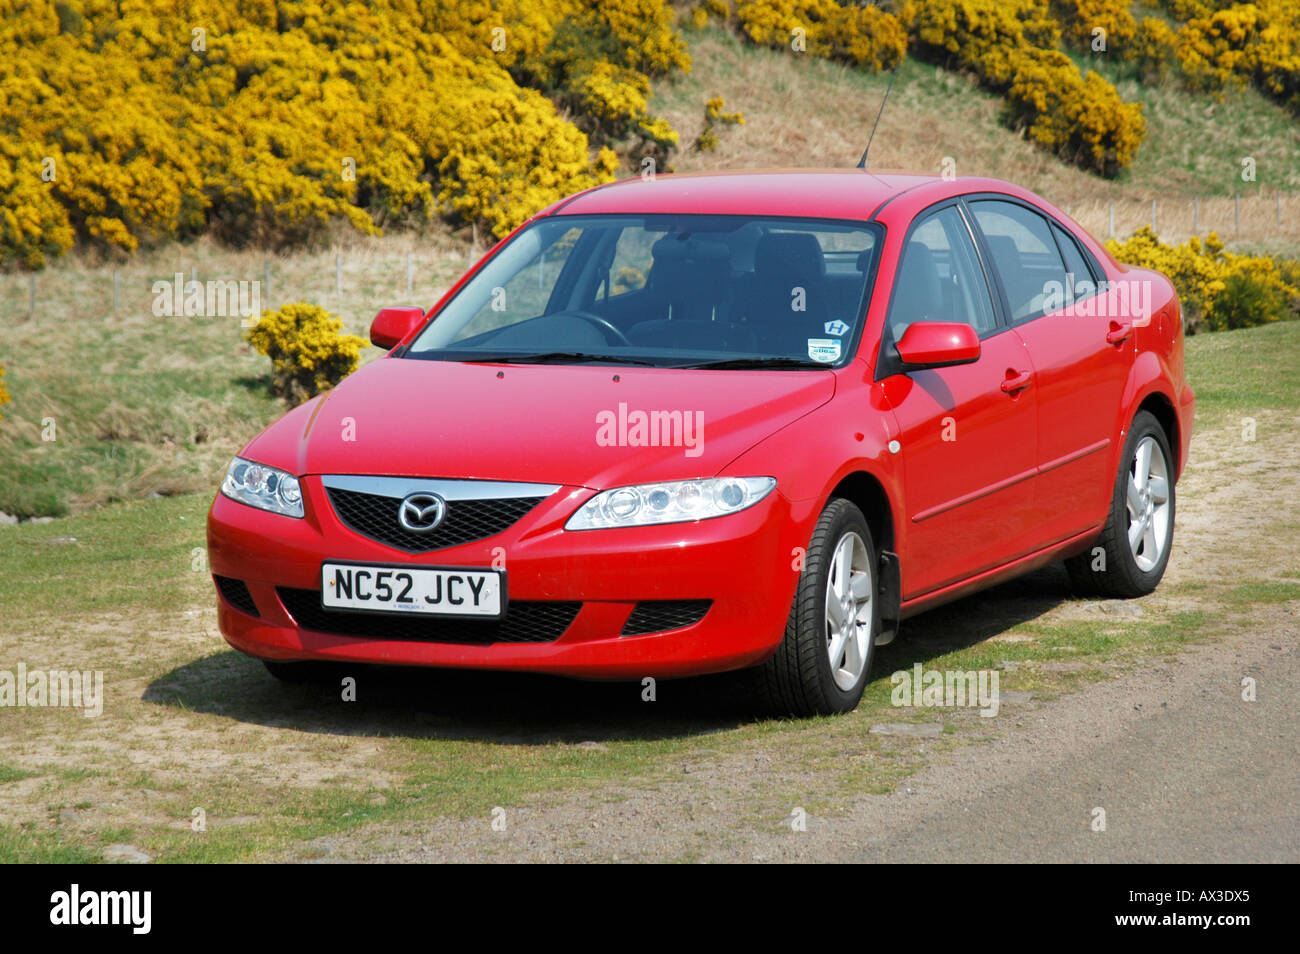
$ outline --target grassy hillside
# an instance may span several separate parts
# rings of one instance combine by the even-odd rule
[[[1133,165],[1111,182],[1082,171],[1040,150],[1001,123],[1002,98],[982,89],[971,79],[910,58],[903,62],[871,148],[870,168],[940,172],[944,157],[953,157],[958,175],[992,175],[1025,185],[1071,211],[1099,237],[1106,237],[1105,203],[1117,201],[1116,232],[1123,235],[1150,221],[1150,202],[1154,197],[1167,206],[1161,237],[1177,238],[1191,231],[1191,198],[1201,197],[1200,231],[1217,228],[1225,239],[1233,239],[1231,195],[1243,194],[1242,235],[1255,244],[1269,242],[1275,252],[1290,243],[1300,249],[1300,121],[1252,88],[1229,93],[1220,102],[1210,95],[1189,93],[1174,83],[1156,87],[1139,83],[1128,67],[1099,55],[1075,59],[1115,83],[1124,99],[1142,101],[1149,132]],[[693,142],[703,125],[705,100],[722,95],[729,109],[744,112],[746,124],[724,129],[716,152],[685,151],[673,160],[677,171],[855,165],[862,151],[889,81],[887,73],[868,73],[826,60],[748,45],[726,30],[711,28],[689,34],[695,66],[689,75],[658,81],[650,108],[679,130],[684,147]],[[1240,177],[1243,156],[1256,159],[1256,183],[1243,183]],[[1283,194],[1283,225],[1277,228],[1275,195]]]

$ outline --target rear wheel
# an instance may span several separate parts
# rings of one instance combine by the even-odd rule
[[[760,696],[771,710],[801,716],[844,713],[856,708],[868,679],[879,622],[879,602],[876,598],[876,553],[868,525],[860,510],[848,500],[836,498],[823,510],[814,530],[782,641],[773,657],[755,671]]]
[[[1100,538],[1090,550],[1065,562],[1076,589],[1083,594],[1129,598],[1149,594],[1156,588],[1166,568],[1171,551],[1175,514],[1175,500],[1173,459],[1166,434],[1156,418],[1145,410],[1135,416],[1127,439],[1115,485],[1109,515]]]

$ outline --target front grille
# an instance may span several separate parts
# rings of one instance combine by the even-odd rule
[[[213,579],[220,594],[230,605],[244,613],[255,617],[259,616],[259,611],[244,581],[213,574]]]
[[[413,533],[399,524],[398,515],[402,498],[331,487],[326,488],[334,510],[344,524],[357,533],[392,547],[412,553],[419,553],[446,548],[490,537],[507,529],[535,507],[545,497],[521,497],[494,499],[448,500],[443,521],[428,533]]]
[[[641,635],[685,627],[700,622],[711,606],[712,601],[707,599],[695,600],[678,600],[644,601],[638,602],[621,631],[623,636]]]
[[[276,590],[285,608],[301,627],[321,633],[368,638],[472,644],[505,643],[543,643],[556,641],[574,620],[582,605],[575,601],[536,602],[518,601],[508,603],[505,618],[498,620],[454,619],[428,616],[365,613],[322,608],[320,591],[281,587]]]

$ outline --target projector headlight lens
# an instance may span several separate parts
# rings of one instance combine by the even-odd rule
[[[284,471],[241,458],[235,457],[229,466],[221,487],[222,493],[232,499],[256,508],[300,519],[304,514],[300,484],[298,478]]]
[[[566,524],[565,530],[580,530],[686,522],[723,516],[745,509],[759,502],[776,487],[776,479],[771,477],[726,477],[637,485],[608,490],[598,494],[576,511]]]

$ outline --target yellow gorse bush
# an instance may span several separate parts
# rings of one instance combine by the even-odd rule
[[[245,337],[254,348],[272,360],[271,394],[285,398],[294,406],[334,386],[356,368],[365,339],[349,334],[341,334],[342,321],[321,307],[306,303],[292,303],[262,314],[257,324],[245,333]]]
[[[1111,84],[1091,70],[1083,75],[1064,54],[1054,48],[1061,36],[1061,28],[1044,0],[909,0],[903,11],[919,50],[946,64],[974,72],[988,87],[1006,93],[1006,116],[1013,126],[1023,128],[1030,139],[1071,162],[1104,175],[1113,175],[1132,161],[1146,133],[1140,103],[1125,103]]]
[[[724,112],[725,102],[724,97],[712,97],[705,103],[705,115],[703,128],[695,142],[695,148],[700,151],[710,151],[715,150],[720,141],[715,128],[720,125],[744,125],[745,119],[741,112]]]
[[[907,35],[898,17],[873,5],[842,4],[834,0],[743,0],[736,7],[736,16],[744,35],[759,45],[791,49],[797,41],[802,43],[803,50],[815,56],[830,57],[870,70],[892,69],[906,53]]]
[[[1104,39],[1105,46],[1100,49],[1126,59],[1131,57],[1133,50],[1132,43],[1138,32],[1138,24],[1130,9],[1131,0],[1054,0],[1053,6],[1061,23],[1064,40],[1082,50],[1093,50],[1096,43]],[[1096,34],[1097,29],[1105,32],[1100,35]]]
[[[1018,52],[1013,60],[1014,74],[1007,92],[1007,113],[1013,125],[1023,127],[1030,139],[1071,162],[1104,175],[1113,175],[1133,160],[1146,133],[1141,104],[1124,102],[1114,87],[1092,70],[1082,75],[1066,55],[1058,51],[1033,49]]]
[[[1204,241],[1195,236],[1180,245],[1162,244],[1149,227],[1143,227],[1123,242],[1112,238],[1105,245],[1120,262],[1161,271],[1172,280],[1178,292],[1185,320],[1193,331],[1205,326],[1214,331],[1261,324],[1297,316],[1300,312],[1300,271],[1293,262],[1282,261],[1267,255],[1243,255],[1227,252],[1216,233],[1210,233]]]
[[[236,5],[208,0],[0,0],[0,266],[39,267],[77,242],[129,250],[139,244],[211,230],[226,242],[289,245],[309,240],[339,218],[369,233],[387,224],[444,214],[461,223],[478,222],[500,237],[536,210],[574,191],[611,180],[619,159],[606,145],[630,136],[665,157],[677,142],[671,127],[646,112],[650,76],[690,67],[670,6],[658,0],[471,0],[467,2],[247,0]]]
[[[0,406],[11,402],[11,397],[4,384],[4,380],[5,371],[2,365],[0,365]],[[0,413],[0,421],[4,418]]]
[[[1251,82],[1294,110],[1300,111],[1300,0],[1260,0],[1256,3],[1234,5],[1205,10],[1191,20],[1179,31],[1176,49],[1185,77],[1194,88],[1215,90],[1234,83]]]

